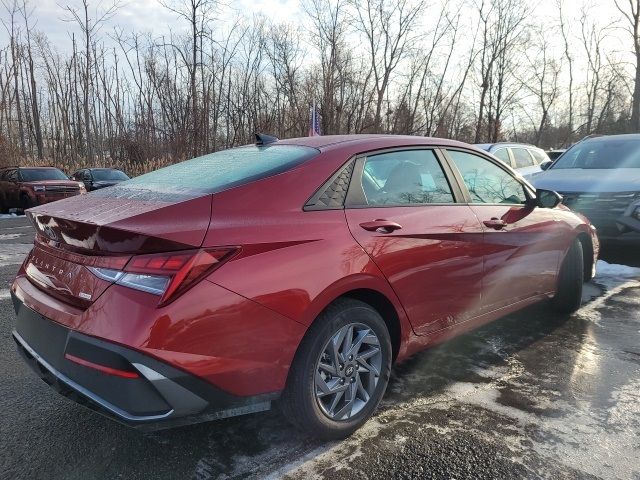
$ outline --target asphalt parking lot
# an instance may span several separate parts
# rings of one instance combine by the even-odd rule
[[[379,413],[358,432],[346,441],[325,443],[304,437],[292,428],[277,411],[147,434],[118,425],[58,395],[22,364],[10,336],[15,318],[9,296],[9,285],[32,240],[32,231],[23,218],[0,219],[0,478],[140,479],[191,478],[421,478],[602,478],[640,479],[640,252],[639,248],[614,246],[604,251],[597,278],[585,288],[585,305],[573,316],[557,316],[540,304],[423,353],[395,368],[391,383]]]

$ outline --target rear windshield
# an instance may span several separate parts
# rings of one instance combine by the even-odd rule
[[[94,180],[100,181],[119,180],[127,180],[130,178],[120,170],[110,169],[93,169],[91,172]]]
[[[604,169],[627,168],[640,168],[640,139],[632,139],[606,140],[590,140],[579,143],[574,146],[561,155],[551,168],[568,169]]]
[[[115,189],[107,189],[114,193],[120,189],[145,190],[161,193],[178,194],[212,193],[284,172],[317,155],[320,151],[309,147],[285,145],[272,145],[268,146],[249,146],[230,149],[217,152],[169,166],[140,176],[119,184]]]
[[[29,182],[37,181],[56,180],[68,180],[69,178],[60,170],[56,168],[41,168],[37,169],[21,168],[19,172],[22,181]]]

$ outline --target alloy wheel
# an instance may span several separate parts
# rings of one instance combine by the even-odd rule
[[[372,329],[361,323],[353,323],[342,327],[331,337],[325,345],[316,363],[315,376],[315,396],[319,407],[326,416],[335,421],[347,420],[362,410],[372,397],[379,380],[382,363],[382,354],[378,337]]]

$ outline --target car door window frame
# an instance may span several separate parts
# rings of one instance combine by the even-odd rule
[[[535,166],[539,166],[542,163],[548,160],[550,160],[548,156],[543,150],[530,148],[528,150],[530,154],[533,158],[535,163]],[[536,154],[542,155],[541,156],[541,158],[539,162]]]
[[[18,169],[8,169],[6,173],[5,177],[4,177],[6,181],[13,183],[17,183],[21,180],[20,176],[19,171]]]
[[[360,153],[355,156],[355,163],[344,204],[344,208],[389,208],[408,207],[413,208],[418,207],[464,205],[466,202],[465,196],[456,179],[450,165],[439,148],[435,146],[419,145],[417,146],[406,146],[383,149]],[[362,178],[364,171],[364,167],[367,157],[381,154],[408,151],[413,150],[429,150],[433,152],[439,165],[450,188],[453,201],[444,203],[434,203],[368,204],[362,185]]]
[[[508,159],[508,163],[507,165],[513,168],[514,168],[514,159],[510,148],[508,147],[500,147],[493,151],[495,152],[489,152],[491,153],[499,159],[496,154],[498,151],[505,150],[507,154]]]
[[[444,146],[441,148],[443,156],[449,164],[449,168],[452,172],[463,193],[466,205],[489,205],[512,206],[530,207],[535,205],[535,192],[529,184],[522,178],[518,175],[514,175],[502,161],[492,158],[479,152],[457,147],[448,147]],[[470,192],[458,168],[453,159],[448,153],[448,151],[458,151],[480,157],[491,163],[504,171],[522,186],[526,199],[526,203],[490,203],[474,202]]]
[[[537,165],[535,158],[531,153],[528,148],[524,147],[511,147],[512,151],[511,153],[513,158],[513,168],[516,169],[521,168],[525,168]],[[515,153],[514,150],[521,150],[525,152],[529,157],[529,164],[522,166],[518,166]]]

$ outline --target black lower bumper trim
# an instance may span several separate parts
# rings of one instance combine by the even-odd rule
[[[50,385],[58,388],[56,389],[68,397],[67,389],[77,392],[114,415],[123,419],[134,422],[143,421],[157,421],[168,417],[172,415],[174,410],[170,409],[164,413],[153,415],[133,415],[99,397],[81,385],[72,380],[65,375],[58,371],[29,346],[25,340],[14,330],[13,336],[23,357],[27,362],[36,367],[34,370],[42,377],[48,377],[44,380]]]
[[[196,377],[136,351],[73,331],[42,316],[24,305],[14,296],[14,303],[18,319],[13,335],[19,351],[31,368],[48,384],[63,395],[95,411],[127,425],[144,430],[154,430],[268,410],[278,393],[246,397],[240,397],[227,393]],[[114,377],[65,360],[64,355],[69,351],[92,355],[94,359],[107,360],[129,368],[139,373],[141,377],[134,379]]]

